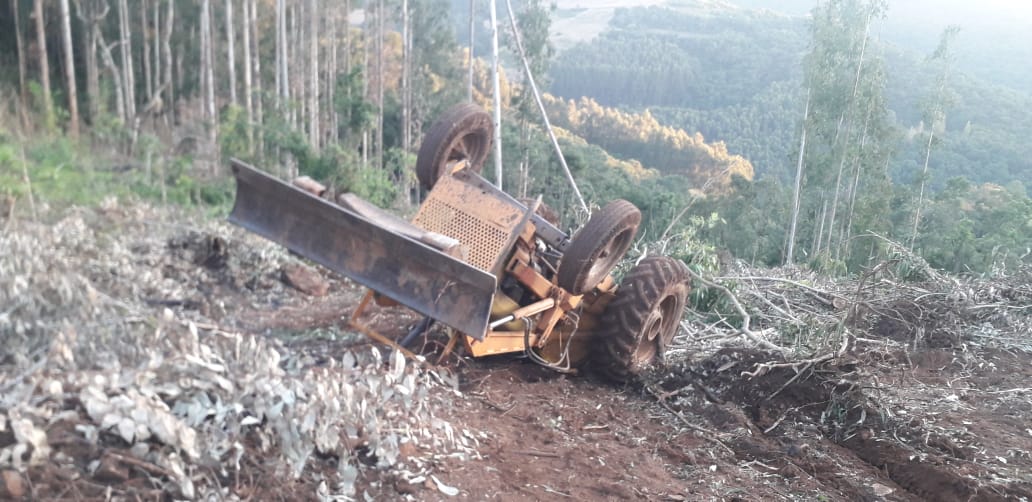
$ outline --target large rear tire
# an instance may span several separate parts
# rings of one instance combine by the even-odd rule
[[[626,275],[603,314],[598,342],[595,346],[594,366],[602,375],[616,382],[625,382],[637,375],[661,356],[676,333],[685,308],[690,290],[690,275],[685,264],[679,260],[667,257],[649,257],[642,261]]]
[[[432,125],[417,154],[416,173],[421,186],[428,190],[432,189],[438,179],[447,172],[449,164],[454,161],[466,160],[470,169],[479,173],[482,169],[491,147],[493,132],[492,116],[479,106],[469,103],[462,103],[449,109]]]
[[[557,284],[571,293],[579,295],[589,292],[609,274],[622,258],[632,244],[641,221],[641,213],[633,204],[625,200],[615,200],[596,212],[574,237],[564,254],[557,271]]]

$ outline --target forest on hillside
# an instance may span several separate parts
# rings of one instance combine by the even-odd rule
[[[380,205],[405,209],[418,201],[414,170],[415,155],[426,129],[441,111],[467,98],[488,107],[491,101],[490,63],[478,57],[471,64],[468,51],[457,44],[455,25],[466,21],[450,17],[447,0],[329,2],[325,0],[147,0],[66,0],[58,2],[5,0],[2,4],[0,47],[0,108],[5,114],[0,153],[0,178],[8,198],[24,200],[35,191],[56,201],[91,202],[102,194],[135,195],[190,205],[224,207],[231,195],[225,164],[229,157],[242,158],[281,176],[304,174],[357,193]],[[539,192],[575,224],[570,188],[565,184],[524,81],[505,16],[500,34],[506,67],[502,71],[504,185],[520,196]],[[569,134],[564,136],[567,152],[596,205],[621,195],[655,207],[637,194],[641,180],[631,179],[596,145]],[[543,84],[553,53],[547,37],[551,11],[543,0],[515,1],[513,10],[534,72]],[[684,164],[707,175],[725,170],[722,161],[709,162],[710,148],[700,142],[695,157]],[[653,210],[668,215],[679,210],[679,199]],[[492,163],[486,167],[488,178],[497,172]]]
[[[950,36],[939,54],[914,56],[881,42],[870,29],[889,15],[882,1],[838,0],[825,4],[808,20],[705,3],[708,14],[660,7],[618,9],[608,33],[556,56],[548,38],[555,12],[546,1],[516,1],[514,12],[536,80],[557,95],[546,99],[567,161],[592,205],[623,197],[642,208],[645,239],[663,241],[687,260],[708,262],[719,248],[761,265],[805,261],[823,271],[854,272],[889,251],[883,240],[902,241],[940,268],[980,273],[1028,259],[1030,204],[1022,182],[1028,175],[1029,119],[1020,112],[1032,97],[993,87],[951,69]],[[0,114],[0,189],[10,211],[35,212],[36,198],[46,205],[96,203],[109,196],[159,200],[224,214],[232,194],[226,159],[238,156],[282,177],[305,174],[404,213],[420,200],[412,166],[424,133],[439,112],[463,99],[490,105],[490,64],[458,43],[466,18],[451,15],[463,5],[445,0],[328,1],[324,0],[61,0],[5,0],[0,21]],[[501,16],[504,187],[519,197],[543,194],[571,229],[586,217],[575,205],[526,84],[504,9]],[[483,54],[484,22],[475,23],[475,54]],[[489,162],[484,175],[495,180],[499,171]],[[474,2],[475,11],[484,17],[483,2]]]
[[[791,137],[804,107],[805,93],[802,83],[802,58],[811,42],[808,20],[769,12],[738,9],[721,10],[718,4],[709,15],[670,7],[618,8],[607,32],[598,39],[560,54],[554,67],[552,93],[569,98],[589,96],[606,105],[648,109],[666,124],[702,133],[705,137],[727,142],[733,152],[743,154],[756,165],[758,174],[790,179],[793,165]],[[941,174],[932,184],[941,188],[951,176],[963,176],[976,183],[1024,181],[1032,170],[1027,161],[1032,147],[1019,139],[1032,133],[1032,119],[1015,111],[1032,105],[1032,95],[954,72],[950,82],[952,103],[942,147],[933,152],[932,163],[941,164]],[[878,53],[887,67],[885,95],[900,129],[921,127],[922,105],[935,79],[935,71],[923,62],[927,55],[910,52],[872,36],[871,53]],[[901,148],[889,166],[895,180],[913,180],[916,165],[921,163],[920,148]],[[890,7],[878,22],[892,15]]]
[[[718,213],[724,222],[699,232],[702,237],[744,258],[771,265],[801,259],[828,270],[858,270],[879,254],[880,241],[893,238],[920,252],[936,266],[959,272],[979,272],[1029,259],[1032,217],[1024,182],[1032,172],[1032,149],[1022,138],[1032,134],[1032,118],[1020,112],[1032,103],[1032,96],[975,79],[956,69],[956,44],[964,28],[944,27],[938,47],[928,54],[913,54],[878,38],[879,27],[892,13],[891,6],[881,1],[841,0],[823,3],[806,18],[733,7],[719,2],[681,2],[677,6],[618,8],[608,30],[594,40],[576,45],[558,56],[552,72],[552,93],[572,100],[586,95],[607,106],[648,113],[664,124],[702,133],[708,140],[726,143],[729,151],[751,161],[757,180],[741,183],[730,197],[700,201],[696,209]]]

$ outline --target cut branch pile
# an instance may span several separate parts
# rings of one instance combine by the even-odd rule
[[[722,277],[706,278],[694,272],[695,289],[706,288],[704,295],[716,295],[716,300],[710,300],[708,310],[694,311],[683,323],[684,329],[671,346],[671,355],[676,358],[738,344],[767,350],[797,367],[837,357],[854,350],[855,342],[905,347],[910,349],[958,347],[971,344],[1032,352],[1032,339],[1026,335],[1032,331],[1032,270],[1027,268],[991,277],[953,277],[934,270],[923,259],[890,242],[894,255],[857,276],[836,279],[798,268],[758,269],[738,264]]]
[[[474,436],[435,417],[435,408],[457,394],[454,378],[446,373],[416,367],[394,352],[385,356],[375,349],[361,353],[345,352],[314,368],[273,340],[220,328],[199,312],[156,307],[150,298],[190,298],[194,290],[223,286],[277,289],[280,264],[294,260],[275,247],[214,222],[190,230],[168,223],[168,215],[144,207],[110,208],[104,212],[74,211],[51,226],[20,222],[0,239],[0,469],[55,469],[58,478],[127,481],[132,470],[148,480],[150,490],[181,498],[221,498],[249,466],[262,466],[259,472],[278,472],[286,479],[315,475],[327,496],[355,494],[363,469],[387,469],[404,481],[430,476],[433,459],[443,455],[476,456]]]

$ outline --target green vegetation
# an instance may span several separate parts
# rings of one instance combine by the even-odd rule
[[[794,171],[793,145],[797,138],[807,90],[802,84],[802,56],[811,42],[806,19],[767,12],[682,2],[680,7],[619,8],[609,30],[592,42],[578,45],[560,54],[553,68],[552,94],[573,100],[587,95],[603,105],[650,110],[663,124],[700,133],[707,139],[726,142],[730,151],[750,159],[758,176],[775,176],[788,183]],[[1032,144],[1022,139],[1032,135],[1032,119],[1020,111],[1032,108],[1032,95],[994,85],[959,73],[950,83],[958,99],[947,118],[946,136],[930,160],[940,174],[931,181],[933,188],[941,189],[948,178],[961,175],[975,182],[1005,183],[1032,177],[1027,159],[1032,157]],[[886,76],[885,97],[900,129],[920,128],[922,104],[934,80],[934,70],[921,62],[923,56],[908,52],[875,38],[869,50],[884,57]],[[901,143],[888,168],[895,181],[912,182],[923,163],[924,146],[918,141]],[[892,17],[892,6],[885,15]]]
[[[618,9],[607,33],[560,54],[553,68],[553,93],[569,100],[596,100],[601,106],[618,107],[727,144],[728,151],[750,160],[758,178],[750,183],[747,176],[731,183],[726,196],[695,200],[692,214],[718,213],[720,222],[697,235],[753,263],[773,265],[793,259],[833,273],[859,270],[886,254],[885,237],[908,243],[936,267],[963,272],[986,272],[1005,263],[1011,266],[1029,259],[1028,198],[1017,184],[1032,175],[1032,145],[1023,139],[1032,134],[1032,121],[1019,111],[1032,106],[1032,96],[986,83],[954,70],[944,77],[942,58],[910,54],[878,38],[879,28],[892,13],[882,1],[838,0],[823,3],[807,19],[704,2],[681,2],[671,7]],[[661,167],[649,154],[657,152],[657,141],[641,141],[635,147],[586,135],[618,158],[639,160],[646,167]],[[798,212],[792,208],[793,187],[803,128],[806,132]],[[787,255],[789,241],[797,248],[794,258]],[[956,176],[969,181],[960,189]],[[790,231],[795,218],[799,230]]]
[[[152,153],[141,152],[138,158],[131,158],[93,154],[88,146],[79,144],[64,136],[40,136],[31,140],[22,141],[8,134],[0,133],[0,197],[7,196],[18,202],[19,212],[27,212],[30,188],[33,199],[58,207],[70,205],[96,205],[108,197],[131,198],[188,206],[200,206],[211,207],[218,212],[225,212],[231,199],[229,180],[207,180],[195,176],[190,156],[160,158]],[[149,164],[145,164],[148,157],[153,161]]]
[[[905,242],[934,266],[953,271],[987,272],[1029,261],[1032,207],[1021,181],[1030,175],[1032,123],[1022,111],[1032,108],[1032,96],[986,84],[947,67],[953,53],[924,59],[886,44],[873,35],[888,14],[879,0],[833,0],[822,3],[810,20],[736,8],[719,3],[683,1],[673,8],[618,9],[608,33],[557,56],[547,40],[554,9],[542,0],[517,1],[516,14],[536,79],[559,95],[545,100],[568,163],[591,207],[622,197],[639,206],[645,217],[637,250],[660,249],[705,269],[715,269],[718,248],[756,264],[804,263],[830,273],[856,272],[895,251],[884,239]],[[12,70],[0,78],[3,125],[0,131],[0,200],[15,200],[21,213],[30,193],[51,205],[95,204],[112,195],[226,210],[233,191],[225,165],[228,157],[242,158],[284,178],[305,174],[386,207],[409,212],[420,196],[412,171],[422,134],[443,109],[465,98],[465,58],[451,26],[464,26],[464,19],[448,17],[447,0],[410,0],[406,15],[394,7],[366,13],[379,22],[343,33],[347,14],[342,7],[317,12],[298,7],[299,27],[322,20],[319,38],[310,39],[281,67],[279,13],[259,11],[252,22],[251,85],[238,81],[246,66],[236,59],[237,85],[229,87],[227,65],[206,60],[201,41],[182,28],[159,36],[134,25],[131,40],[175,48],[184,68],[165,73],[135,66],[135,83],[112,77],[116,70],[133,68],[113,51],[111,61],[76,60],[75,71],[85,76],[87,91],[72,100],[57,51],[49,56],[50,91],[36,80],[42,67],[29,60],[24,86]],[[505,189],[522,198],[541,194],[572,229],[587,216],[576,203],[517,66],[502,76]],[[212,2],[212,21],[190,0],[158,4],[157,20],[169,19],[162,7],[175,8],[177,26],[194,29],[205,24],[219,43],[243,41],[240,31],[219,33],[227,14]],[[7,69],[30,58],[15,56],[15,33],[30,41],[36,35],[26,22],[3,19],[0,65]],[[491,93],[486,63],[476,59],[474,101],[487,105]],[[95,33],[116,44],[129,39],[113,15]],[[311,42],[336,40],[336,57],[325,47],[308,53]],[[83,132],[76,140],[73,103],[81,104]],[[505,61],[514,62],[512,38],[505,36]],[[796,207],[795,178],[800,154],[803,159]],[[403,52],[403,30],[418,42]],[[44,34],[60,40],[56,22]],[[495,169],[489,160],[484,175],[493,180]],[[81,18],[72,33],[84,35]],[[305,73],[314,60],[319,72]],[[24,13],[32,2],[19,1]]]

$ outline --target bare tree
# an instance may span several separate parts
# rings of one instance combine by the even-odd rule
[[[151,72],[152,67],[150,53],[150,32],[148,24],[148,0],[141,0],[140,11],[141,36],[143,45],[142,56],[143,54],[143,71],[146,94],[146,102],[149,103],[153,101],[154,95],[154,83]]]
[[[469,7],[469,32],[468,30],[469,42],[468,69],[467,92],[467,101],[473,102],[474,76],[474,51],[475,43],[474,39],[475,33],[475,4],[476,0],[470,0]]]
[[[385,74],[384,41],[384,20],[385,16],[383,0],[377,0],[377,27],[376,40],[377,62],[377,100],[378,106],[377,123],[376,168],[384,168],[384,96]]]
[[[288,76],[287,47],[287,39],[286,4],[285,0],[277,0],[276,5],[276,85],[277,107],[282,113],[285,109],[286,103],[289,96],[289,87],[287,81]]]
[[[229,76],[230,94],[230,102],[234,105],[238,104],[237,93],[237,80],[235,60],[235,32],[233,22],[233,0],[225,0],[225,26],[227,42],[227,60]]]
[[[70,16],[70,9],[68,0],[60,0],[60,5],[62,21],[62,26],[64,61],[69,111],[70,115],[69,132],[73,138],[78,138],[79,134],[79,123],[80,119],[79,115],[75,73],[74,56],[72,50],[72,36]]]
[[[411,145],[410,131],[411,113],[411,86],[410,77],[411,55],[411,32],[408,0],[402,0],[402,64],[401,83],[402,113],[401,144],[403,152],[409,152]]]
[[[173,84],[173,60],[171,46],[171,40],[174,24],[174,0],[168,0],[168,5],[165,22],[164,38],[162,42],[162,48],[165,74],[164,79],[165,83],[164,88],[168,92],[166,100],[168,109],[174,113],[175,111],[175,90]]]
[[[244,71],[243,75],[244,85],[244,102],[247,122],[246,129],[248,148],[248,152],[253,154],[254,150],[254,144],[253,123],[254,119],[252,79],[252,69],[250,39],[250,0],[244,0],[242,5],[243,28],[241,31],[242,35],[243,55]]]
[[[257,5],[256,0],[247,0],[250,4],[250,25],[252,32],[252,39],[254,46],[253,54],[254,60],[253,68],[254,74],[253,79],[254,91],[257,99],[255,99],[255,118],[256,122],[260,127],[263,123],[263,103],[261,69],[260,32],[258,31],[257,12]],[[264,151],[264,143],[261,135],[258,136],[258,152]]]
[[[162,83],[161,60],[161,41],[160,8],[161,0],[154,0],[153,5],[153,54],[153,75],[152,79],[155,90],[155,95],[150,96],[152,100],[156,98],[160,100],[160,90]]]
[[[49,73],[48,53],[46,43],[45,22],[43,12],[43,0],[35,0],[34,5],[34,11],[39,62],[40,66],[40,76],[42,88],[44,105],[45,119],[48,129],[53,127],[54,112]]]
[[[937,77],[937,87],[927,105],[924,114],[929,129],[924,161],[921,176],[919,193],[909,245],[912,251],[917,237],[921,216],[929,168],[930,155],[934,141],[936,128],[940,127],[945,130],[946,111],[951,101],[947,88],[953,56],[951,48],[952,44],[960,30],[959,26],[951,25],[945,29],[941,36],[938,47],[929,58],[930,61],[938,61],[940,65],[939,73]]]
[[[806,105],[804,111],[803,124],[793,192],[793,199],[792,210],[790,220],[790,226],[787,238],[787,248],[785,262],[787,264],[793,264],[794,247],[800,206],[800,194],[802,182],[804,161],[806,142],[806,126],[809,113],[811,92],[808,88]]]
[[[306,105],[303,94],[305,88],[303,84],[306,80],[303,68],[304,60],[301,51],[299,17],[299,6],[291,2],[287,7],[287,11],[289,22],[289,30],[286,35],[288,60],[296,62],[294,72],[286,72],[289,94],[297,105],[288,107],[291,127],[299,128],[298,119],[298,108]]]
[[[19,75],[19,106],[18,110],[23,130],[28,128],[28,116],[26,110],[28,94],[27,93],[26,75],[27,71],[26,64],[26,57],[24,53],[24,43],[19,17],[18,1],[12,1],[11,4],[15,28],[16,46]]]
[[[325,73],[326,97],[326,129],[323,133],[327,141],[333,144],[337,144],[337,134],[339,122],[335,104],[336,78],[338,71],[339,32],[340,4],[330,9],[330,14],[327,19],[329,26],[329,37],[330,41],[328,63]]]
[[[848,243],[851,235],[855,206],[857,192],[861,176],[863,152],[866,144],[871,116],[870,109],[865,119],[863,131],[861,136],[860,151],[856,156],[853,171],[853,179],[848,193],[849,197],[847,219],[845,227],[842,231],[842,235],[836,258],[844,246],[848,255],[849,249]]]
[[[308,124],[309,141],[312,147],[318,150],[320,146],[319,107],[319,20],[322,13],[320,9],[318,0],[308,0],[309,31],[308,35],[309,49],[308,60],[309,84],[307,100],[308,104]]]
[[[201,37],[200,52],[202,90],[204,90],[205,115],[209,123],[209,140],[212,146],[216,146],[217,138],[217,125],[218,121],[215,106],[212,39],[211,4],[210,0],[202,0],[200,22]]]
[[[123,90],[125,98],[125,103],[126,119],[127,123],[135,118],[136,114],[135,102],[135,85],[132,54],[132,43],[131,30],[129,22],[129,8],[126,0],[119,0],[120,51],[122,66]]]

